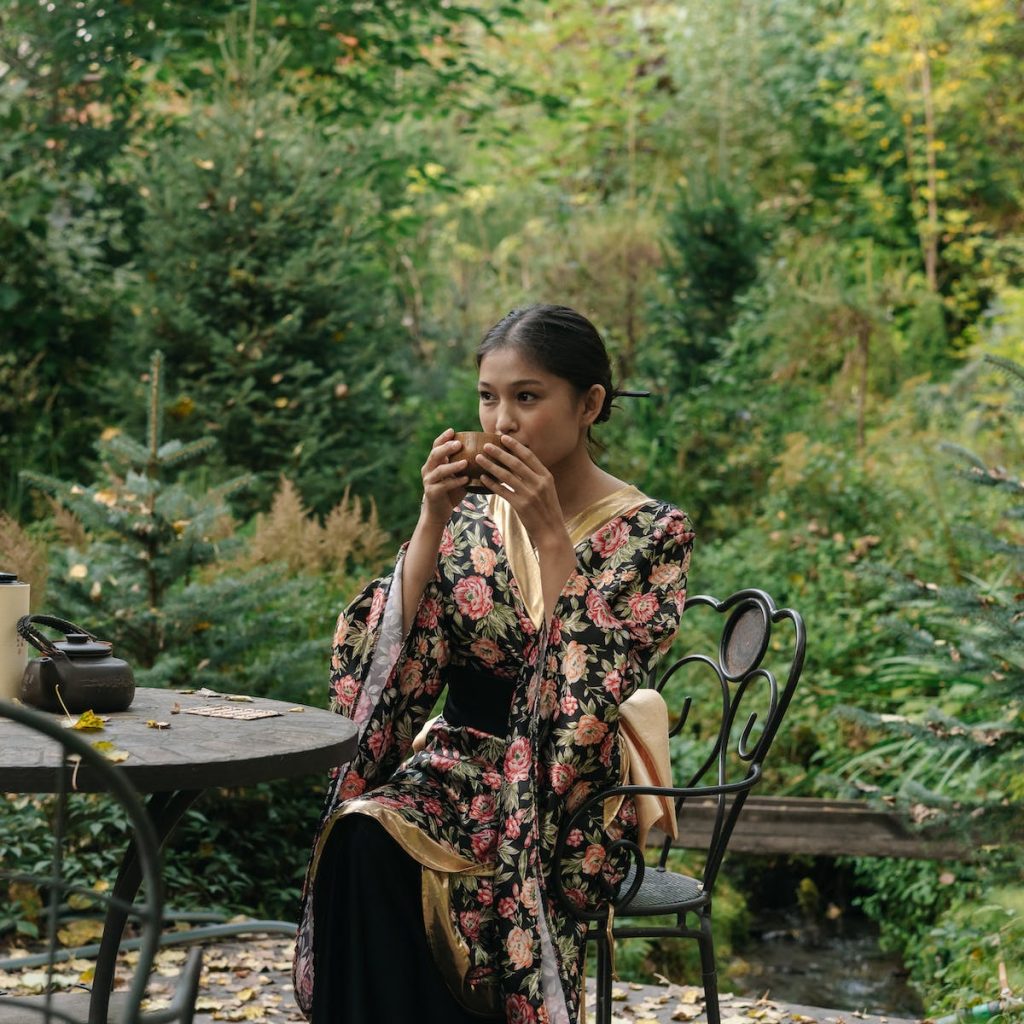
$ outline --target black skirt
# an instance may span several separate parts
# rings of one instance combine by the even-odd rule
[[[313,891],[314,933],[314,976],[312,1024],[481,1024],[482,1018],[466,1010],[451,993],[435,963],[427,942],[422,912],[421,865],[408,855],[375,819],[355,812],[336,821],[324,845]],[[443,717],[453,725],[469,725],[495,735],[506,728],[513,682],[489,679],[482,687],[480,676],[450,667],[445,676],[449,688]]]

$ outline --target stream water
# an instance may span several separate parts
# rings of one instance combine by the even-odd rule
[[[751,929],[749,942],[735,951],[722,988],[749,995],[764,995],[790,1003],[919,1019],[922,1013],[921,1001],[907,984],[900,958],[880,951],[876,926],[861,916],[845,916],[841,922],[826,921],[807,927],[798,909],[790,908],[759,913]]]

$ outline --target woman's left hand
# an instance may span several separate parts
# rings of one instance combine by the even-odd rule
[[[476,459],[484,470],[482,482],[492,491],[510,503],[515,510],[537,548],[545,547],[545,542],[560,542],[563,536],[567,537],[553,476],[532,451],[509,434],[501,434],[501,446],[487,444]]]

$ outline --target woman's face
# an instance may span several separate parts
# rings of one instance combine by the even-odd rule
[[[488,352],[481,361],[478,380],[479,414],[482,429],[487,432],[512,435],[532,451],[550,471],[583,445],[587,429],[599,413],[604,392],[602,386],[594,385],[588,395],[581,396],[567,380],[549,373],[530,361],[514,346],[505,346]]]

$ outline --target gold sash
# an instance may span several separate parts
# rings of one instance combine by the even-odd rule
[[[501,533],[510,567],[531,620],[538,629],[544,623],[544,609],[541,573],[536,551],[525,528],[511,504],[493,493],[488,502],[488,512]],[[594,503],[565,522],[572,545],[576,547],[609,521],[651,500],[633,485],[624,485]]]

